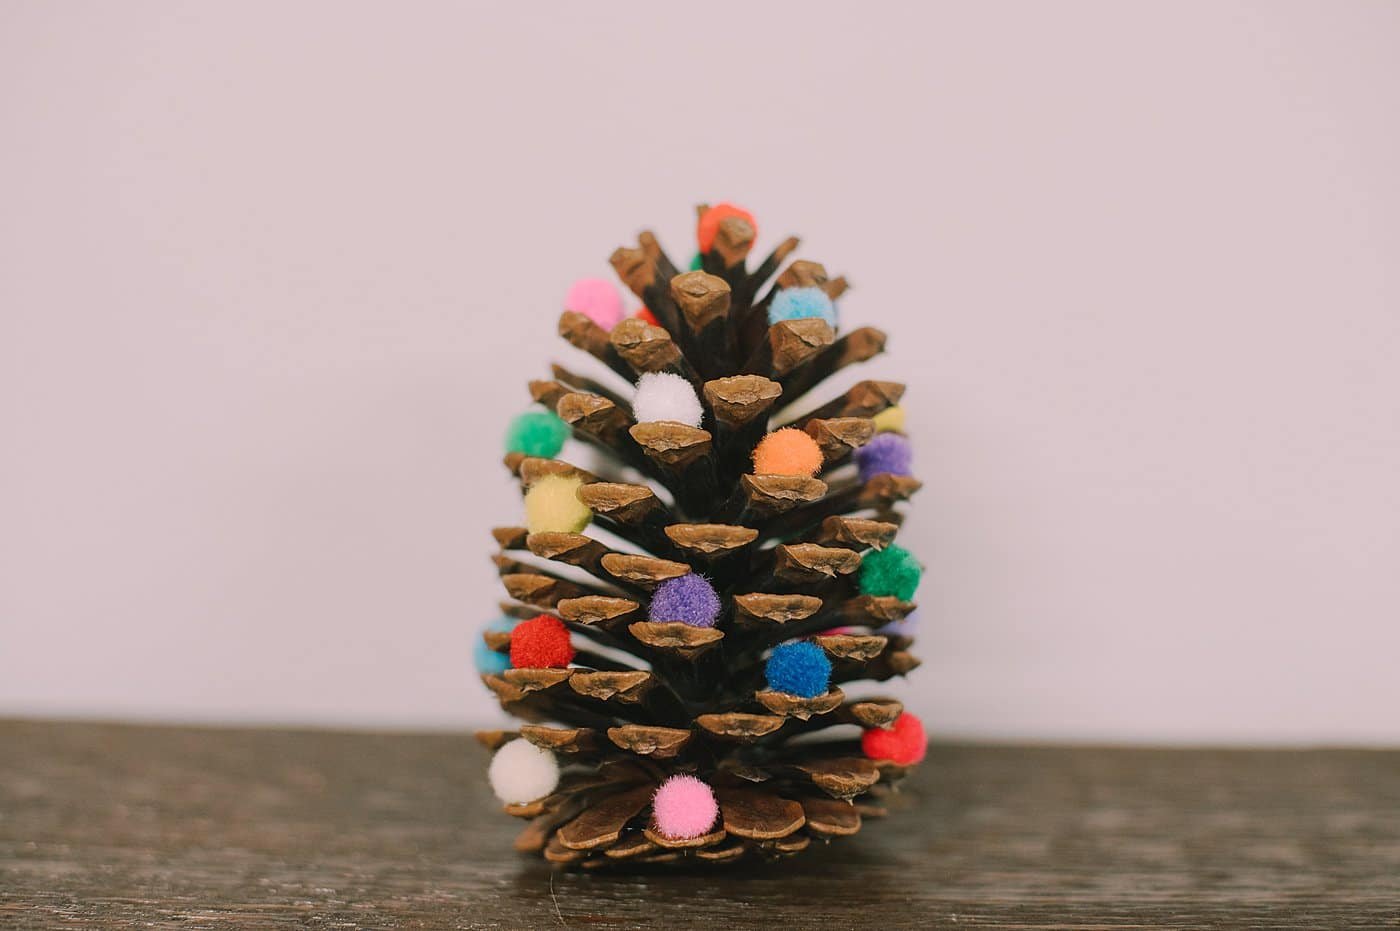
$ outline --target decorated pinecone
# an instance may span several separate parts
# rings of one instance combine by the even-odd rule
[[[495,527],[498,571],[511,600],[483,633],[476,660],[485,683],[506,711],[525,722],[515,730],[478,733],[493,754],[489,780],[508,814],[529,820],[515,847],[558,863],[591,868],[689,860],[713,863],[787,855],[860,829],[863,819],[882,815],[888,792],[925,753],[923,726],[898,700],[848,692],[862,680],[883,681],[916,668],[908,633],[921,567],[895,540],[903,516],[895,507],[916,491],[897,382],[861,381],[837,397],[804,405],[805,396],[831,374],[881,353],[886,335],[868,326],[840,334],[836,302],[848,287],[813,261],[793,261],[764,289],[799,243],[789,237],[751,272],[745,262],[757,232],[754,217],[739,207],[699,207],[698,252],[688,272],[680,272],[649,231],[610,257],[614,271],[645,306],[628,318],[615,285],[591,278],[573,285],[559,324],[560,334],[626,382],[553,366],[553,377],[529,383],[537,408],[511,422],[505,462],[524,492],[524,526]],[[592,446],[589,471],[559,457],[571,438],[570,453]]]

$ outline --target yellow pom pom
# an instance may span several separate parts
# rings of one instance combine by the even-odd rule
[[[905,410],[901,407],[896,405],[885,409],[874,415],[872,419],[878,433],[889,432],[903,432],[905,425]]]
[[[525,496],[526,521],[529,532],[581,532],[590,522],[593,514],[578,497],[577,492],[583,483],[579,478],[554,475],[547,475],[531,485]]]
[[[754,474],[767,474],[813,476],[820,470],[823,463],[823,456],[819,446],[807,433],[788,426],[765,436],[753,450]]]

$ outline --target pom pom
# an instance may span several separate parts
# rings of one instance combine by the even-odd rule
[[[911,475],[912,455],[912,447],[907,437],[896,433],[884,433],[875,435],[866,445],[855,450],[854,457],[858,467],[860,480],[865,482],[879,474],[890,474],[904,476]]]
[[[827,693],[831,672],[831,663],[822,649],[810,640],[792,643],[781,644],[774,648],[765,665],[765,674],[768,686],[771,690],[808,698]]]
[[[910,552],[896,545],[892,545],[883,550],[872,550],[863,555],[859,573],[859,588],[862,594],[877,596],[894,596],[905,602],[912,599],[920,580],[922,569]]]
[[[690,271],[699,271],[703,270],[703,256],[700,252],[696,252],[693,256],[689,264],[688,269]]]
[[[638,310],[634,316],[652,326],[660,327],[661,325],[658,319],[649,308],[643,306]]]
[[[516,625],[511,634],[510,655],[511,665],[517,668],[564,668],[572,661],[575,652],[571,644],[568,629],[559,619],[547,614],[542,614]]]
[[[657,831],[666,838],[685,839],[699,837],[708,833],[718,818],[719,808],[713,792],[709,785],[692,775],[676,774],[665,780],[654,794],[652,802],[653,818]]]
[[[633,417],[639,423],[666,421],[678,422],[693,427],[699,427],[703,418],[703,408],[690,382],[681,376],[670,373],[644,373],[639,380],[633,403]]]
[[[900,620],[892,622],[879,630],[880,634],[889,634],[912,637],[916,634],[920,619],[920,613],[917,608]]]
[[[507,452],[524,454],[531,457],[552,458],[558,454],[570,432],[568,425],[552,411],[532,410],[519,415],[512,420],[507,431],[505,443]]]
[[[559,780],[559,766],[553,752],[538,747],[523,739],[509,741],[496,751],[489,766],[488,775],[491,786],[497,797],[506,804],[524,804],[547,796],[557,787]]]
[[[768,434],[757,444],[752,455],[755,474],[767,474],[813,476],[819,471],[823,463],[823,455],[816,441],[803,431],[792,427],[785,427]]]
[[[769,324],[774,324],[787,320],[818,318],[825,320],[831,327],[837,328],[837,315],[835,306],[830,297],[819,287],[807,287],[787,288],[778,292],[769,305]]]
[[[582,313],[605,330],[611,330],[624,316],[623,303],[618,290],[613,283],[605,279],[585,278],[574,282],[567,292],[565,299],[565,309]]]
[[[582,483],[580,478],[557,475],[546,475],[532,484],[525,495],[526,524],[530,533],[549,532],[580,532],[591,522],[592,513],[576,494]]]
[[[655,590],[648,609],[649,621],[661,623],[678,621],[696,627],[713,627],[722,609],[722,604],[712,585],[703,577],[693,572],[665,581]]]
[[[510,661],[507,655],[496,651],[488,647],[483,637],[478,633],[473,646],[473,656],[476,669],[480,675],[498,674],[510,668]],[[502,616],[485,625],[481,631],[510,632],[519,621],[513,618]]]
[[[697,227],[697,239],[700,254],[711,252],[720,224],[729,217],[738,217],[747,221],[757,236],[758,226],[752,214],[742,208],[730,203],[724,202],[712,206],[699,216]]]
[[[921,720],[910,712],[902,712],[888,731],[876,728],[864,730],[861,740],[862,749],[866,756],[875,760],[887,760],[899,765],[912,765],[920,762],[926,757],[927,739]]]
[[[905,411],[900,405],[894,405],[883,410],[874,415],[872,419],[875,425],[877,433],[892,432],[904,432],[905,426]]]

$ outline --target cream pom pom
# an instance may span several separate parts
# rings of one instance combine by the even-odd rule
[[[559,767],[553,752],[535,746],[525,739],[516,739],[502,746],[494,755],[489,766],[488,775],[490,784],[497,797],[506,804],[523,804],[542,798],[554,791],[559,781]]]
[[[526,493],[524,501],[527,527],[530,533],[551,532],[580,533],[591,522],[592,512],[578,497],[577,493],[582,484],[580,478],[555,475],[547,475],[534,482]]]
[[[703,408],[690,382],[679,375],[653,372],[643,374],[637,384],[637,391],[632,405],[634,418],[639,423],[663,421],[677,422],[693,427],[700,427],[703,417]]]

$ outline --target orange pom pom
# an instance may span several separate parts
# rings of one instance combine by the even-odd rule
[[[661,326],[660,322],[649,308],[643,306],[635,313],[635,317],[642,320],[652,326]]]
[[[759,443],[753,451],[754,474],[767,474],[813,476],[819,471],[823,463],[823,456],[819,446],[807,433],[792,427],[786,427],[768,434]]]
[[[702,254],[709,253],[722,220],[731,217],[737,217],[747,221],[757,234],[758,226],[752,214],[738,206],[726,202],[712,206],[699,218],[697,226],[697,237],[699,249]]]

